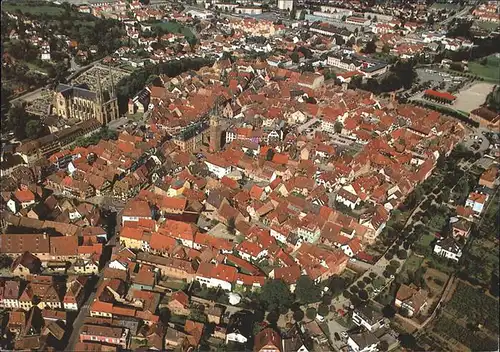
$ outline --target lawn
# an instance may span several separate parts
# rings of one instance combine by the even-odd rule
[[[43,14],[52,15],[61,15],[64,11],[64,9],[60,7],[46,3],[31,3],[27,2],[17,1],[16,3],[10,2],[2,2],[2,10],[9,12],[15,12],[19,10],[24,14],[39,15]]]
[[[480,28],[487,30],[495,30],[498,26],[498,24],[494,22],[480,21],[475,21],[474,24],[475,25]]]
[[[403,266],[401,272],[404,276],[408,272],[414,272],[420,268],[422,263],[424,259],[412,254],[406,261]]]
[[[431,8],[438,9],[444,9],[452,11],[453,10],[458,10],[460,7],[461,6],[457,4],[441,3],[436,3],[432,4]]]
[[[192,31],[187,27],[177,22],[173,22],[171,21],[163,22],[160,21],[156,22],[147,23],[150,24],[154,27],[158,27],[169,32],[170,33],[179,33],[184,34],[185,37],[193,37],[194,35]]]
[[[434,235],[429,233],[426,233],[422,235],[417,243],[419,245],[423,247],[423,248],[427,248],[430,247],[431,242],[435,239],[435,237]]]
[[[486,79],[493,81],[497,83],[500,81],[500,71],[498,68],[500,64],[500,58],[494,54],[487,57],[487,64],[482,66],[481,61],[484,59],[477,60],[469,63],[468,67],[470,72]]]

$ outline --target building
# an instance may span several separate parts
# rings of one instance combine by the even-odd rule
[[[368,331],[357,334],[350,334],[347,343],[350,351],[355,352],[377,352],[379,348],[377,348],[379,341],[377,337],[372,333]]]
[[[498,167],[494,165],[488,169],[481,174],[479,181],[479,185],[482,186],[492,189],[496,188],[495,187],[495,183],[497,178],[498,172]]]
[[[80,342],[94,342],[119,346],[124,349],[127,349],[130,341],[130,336],[128,328],[118,327],[110,327],[98,325],[84,324],[80,330]]]
[[[254,339],[254,352],[282,352],[282,340],[280,334],[271,328],[265,328],[256,335]]]
[[[406,310],[407,316],[411,317],[419,313],[427,304],[427,298],[426,300],[427,293],[417,288],[413,285],[409,286],[405,284],[402,284],[397,292],[395,302],[395,306],[402,309]]]
[[[72,119],[76,118],[80,120],[84,120],[95,119],[104,125],[119,117],[118,101],[113,83],[110,91],[103,92],[99,74],[98,75],[98,89],[96,93],[83,86],[74,86],[63,84],[59,84],[56,88],[53,104],[54,108],[53,110],[54,114],[65,119]]]
[[[203,142],[207,137],[210,133],[210,128],[203,122],[192,125],[186,128],[174,137],[173,140],[174,144],[180,147],[181,151],[191,153],[195,152],[201,148]]]
[[[382,313],[377,311],[372,307],[368,305],[364,305],[357,308],[353,311],[352,319],[355,324],[363,327],[367,329],[368,331],[373,332],[384,326],[384,318]]]
[[[475,121],[479,123],[480,126],[489,128],[493,130],[497,130],[500,126],[500,113],[497,113],[485,107],[481,107],[470,112],[470,118]]]
[[[207,165],[209,172],[213,173],[218,179],[220,179],[225,176],[229,174],[232,170],[232,167],[230,162],[224,159],[217,156],[211,155],[209,155],[205,161],[206,166]]]
[[[285,11],[290,11],[293,9],[294,5],[294,0],[278,0],[278,9]]]
[[[219,152],[222,146],[222,131],[220,123],[220,119],[217,116],[213,115],[210,118],[210,134],[209,149],[211,153],[214,153]]]
[[[456,242],[453,238],[450,237],[442,240],[438,240],[434,247],[434,253],[438,255],[458,262],[462,255],[462,251],[460,246]]]
[[[424,98],[437,101],[437,102],[451,104],[456,100],[456,96],[453,95],[447,92],[442,92],[430,89],[427,89],[424,93]]]
[[[479,193],[475,192],[471,192],[466,202],[465,206],[471,208],[473,208],[472,209],[476,215],[480,215],[483,211],[485,205],[488,199],[488,195],[486,194]]]
[[[232,291],[232,284],[236,281],[237,269],[234,267],[222,264],[215,265],[210,263],[201,263],[198,268],[196,275],[196,279],[200,284],[205,285],[210,288],[217,288],[219,287],[227,291]]]

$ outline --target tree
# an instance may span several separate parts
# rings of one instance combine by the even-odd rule
[[[296,18],[296,12],[295,8],[291,8],[293,9],[290,11],[290,19],[295,20]]]
[[[331,292],[335,293],[339,293],[343,291],[345,289],[346,285],[345,279],[339,276],[335,276],[330,279],[330,282],[328,286]]]
[[[402,260],[406,259],[407,257],[407,252],[403,249],[399,249],[397,253],[397,257]]]
[[[262,303],[266,306],[268,310],[279,310],[288,309],[291,305],[293,301],[292,295],[287,285],[281,280],[268,280],[262,288],[261,293],[259,298]]]
[[[235,234],[236,227],[235,226],[235,219],[236,218],[232,217],[228,219],[228,223],[227,228],[230,234]]]
[[[346,15],[343,15],[341,19],[344,23],[345,22],[347,17]]]
[[[300,57],[299,59],[299,54],[296,52],[292,52],[292,54],[290,54],[290,57],[293,63],[299,63]]]
[[[266,159],[267,161],[271,161],[273,158],[275,153],[273,149],[271,148],[267,151],[266,155]]]
[[[11,258],[5,254],[0,254],[0,267],[1,269],[10,268],[10,265],[11,267],[13,261],[12,258]]]
[[[313,307],[309,307],[308,309],[307,307],[306,313],[306,317],[312,320],[313,318],[314,320],[317,314],[317,312],[315,308]]]
[[[341,134],[339,133],[341,133],[343,128],[343,124],[339,121],[336,121],[334,125],[334,129],[335,133]]]
[[[25,130],[25,134],[27,138],[31,139],[35,139],[41,136],[43,129],[43,128],[42,124],[40,120],[31,120],[27,122]]]
[[[303,311],[300,309],[293,311],[293,319],[297,322],[302,321],[305,315]]]
[[[305,20],[306,12],[304,9],[300,12],[299,19],[300,21]]]
[[[371,54],[376,52],[376,44],[374,40],[370,40],[366,45],[364,49],[364,53]]]
[[[325,317],[329,314],[329,306],[325,304],[321,303],[318,307],[318,309],[317,313],[322,316]]]
[[[302,303],[306,304],[309,303],[318,302],[321,297],[321,290],[313,281],[310,277],[306,275],[302,275],[298,280],[296,284],[295,294],[297,299]]]
[[[25,131],[27,120],[27,114],[24,107],[21,105],[14,105],[9,109],[7,116],[8,116],[7,121],[9,127],[13,130],[14,134],[17,138],[21,140],[25,138],[26,134],[26,129]]]
[[[364,301],[368,300],[368,294],[366,290],[360,290],[358,293],[360,299]]]

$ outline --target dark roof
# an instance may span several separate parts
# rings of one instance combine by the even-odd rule
[[[20,155],[8,153],[5,153],[2,161],[0,167],[2,170],[6,170],[18,165],[22,165],[26,163],[24,161],[23,159]]]
[[[375,335],[369,332],[362,332],[364,333],[350,335],[350,338],[358,345],[360,350],[364,349],[365,347],[370,346],[379,342]]]
[[[374,307],[368,305],[359,306],[356,310],[359,315],[360,315],[367,321],[371,324],[373,324],[383,319],[383,314],[380,312],[374,309]]]

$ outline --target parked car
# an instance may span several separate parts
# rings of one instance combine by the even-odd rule
[[[341,339],[340,335],[336,332],[335,331],[334,336],[336,341],[339,341]]]
[[[341,333],[342,338],[347,339],[348,337],[347,331],[346,333],[345,331]]]

